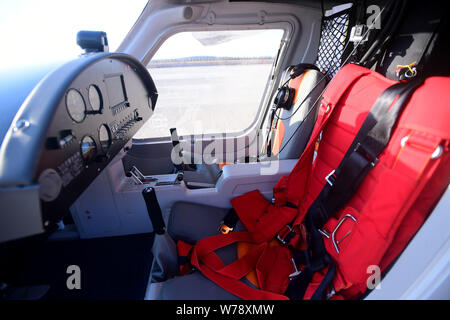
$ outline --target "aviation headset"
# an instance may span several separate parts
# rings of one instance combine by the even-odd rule
[[[313,64],[301,63],[296,65],[288,67],[288,72],[290,72],[290,76],[288,80],[279,88],[277,93],[274,99],[274,103],[277,109],[282,108],[288,110],[292,107],[295,94],[295,89],[289,87],[288,84],[289,81],[296,78],[302,74],[309,69],[313,69],[319,71],[318,67]]]

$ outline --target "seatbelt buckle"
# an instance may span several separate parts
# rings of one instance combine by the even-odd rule
[[[218,229],[218,231],[222,234],[227,234],[233,231],[234,228],[228,226],[222,221]]]
[[[368,159],[371,163],[372,167],[375,167],[379,160],[377,156],[373,154],[362,146],[361,143],[358,142],[354,150],[354,152],[357,152]]]

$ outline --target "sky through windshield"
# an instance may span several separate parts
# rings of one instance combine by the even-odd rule
[[[80,30],[99,30],[107,32],[111,52],[116,50],[145,7],[147,0],[130,0],[122,1],[98,0],[0,0],[0,52],[2,58],[0,64],[1,69],[15,68],[19,66],[25,67],[52,62],[75,59],[83,51],[76,43],[76,33]]]

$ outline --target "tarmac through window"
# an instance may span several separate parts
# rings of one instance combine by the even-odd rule
[[[168,38],[158,50],[147,66],[159,92],[159,99],[153,116],[134,137],[138,139],[164,137],[169,137],[169,128],[176,127],[180,135],[193,134],[234,133],[247,129],[255,120],[284,31],[280,29],[265,29],[263,30],[203,31],[195,32],[180,32]]]

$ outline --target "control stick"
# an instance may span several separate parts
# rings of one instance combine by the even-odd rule
[[[147,208],[148,214],[152,223],[153,227],[155,233],[161,235],[165,233],[166,228],[165,223],[163,219],[162,212],[157,199],[155,189],[151,187],[146,187],[142,192],[143,197]]]

